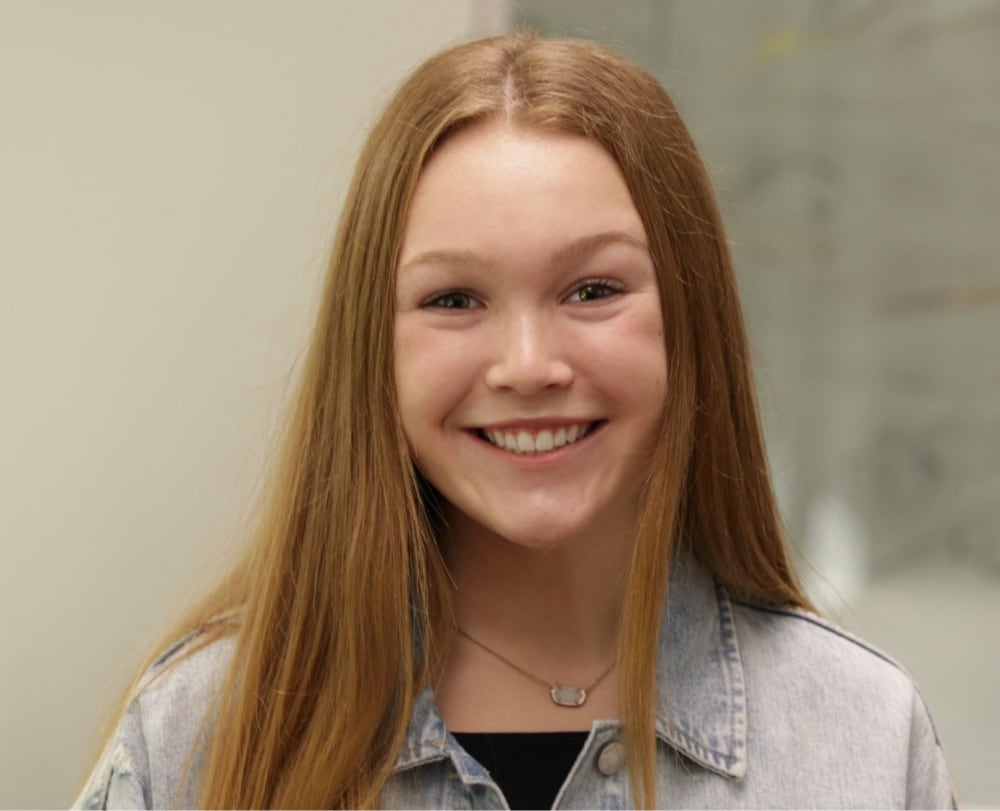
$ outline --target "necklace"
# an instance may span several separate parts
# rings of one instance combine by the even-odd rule
[[[554,684],[526,670],[490,648],[460,628],[456,626],[457,632],[462,636],[477,646],[525,676],[549,688],[551,699],[557,705],[564,707],[579,707],[585,704],[589,692],[596,688],[614,668],[616,663],[613,661],[603,673],[591,684],[584,688],[560,684]]]

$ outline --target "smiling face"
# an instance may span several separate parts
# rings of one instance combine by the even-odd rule
[[[658,287],[644,229],[617,163],[599,145],[582,137],[481,122],[458,132],[438,149],[421,173],[407,222],[398,270],[395,327],[395,371],[401,420],[418,468],[447,500],[446,514],[453,533],[487,531],[524,547],[551,548],[574,542],[574,538],[630,535],[637,519],[640,492],[658,435],[666,392],[666,356]]]

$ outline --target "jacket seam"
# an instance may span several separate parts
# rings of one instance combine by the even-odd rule
[[[872,645],[816,615],[796,609],[765,605],[731,597],[731,602],[754,611],[805,621],[842,639],[869,653],[888,664],[906,678],[914,695],[924,707],[934,738],[935,746],[943,750],[936,725],[918,685],[906,669],[891,657]]]
[[[850,633],[814,615],[793,609],[788,609],[775,606],[767,606],[730,597],[731,601],[736,604],[754,611],[792,618],[809,623],[842,639],[870,653],[893,667],[905,675],[910,676],[902,666],[891,657],[880,650]]]

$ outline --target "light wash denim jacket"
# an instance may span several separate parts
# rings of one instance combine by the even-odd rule
[[[928,712],[911,679],[882,653],[809,613],[739,602],[702,567],[690,562],[675,566],[659,644],[657,805],[666,808],[952,808],[956,805],[943,754]],[[213,643],[170,668],[185,642],[164,653],[147,675],[75,806],[83,808],[131,808],[196,807],[203,756],[194,758],[183,784],[185,765],[233,652],[232,638]],[[381,798],[383,808],[508,808],[505,799],[487,771],[462,749],[446,729],[429,688],[420,695],[394,773]],[[634,804],[617,720],[596,720],[553,808],[629,808]]]

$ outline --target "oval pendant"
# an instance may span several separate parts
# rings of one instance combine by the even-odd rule
[[[583,705],[586,700],[586,691],[582,689],[565,685],[556,685],[551,688],[550,694],[554,703],[560,706],[569,707],[578,707]]]

